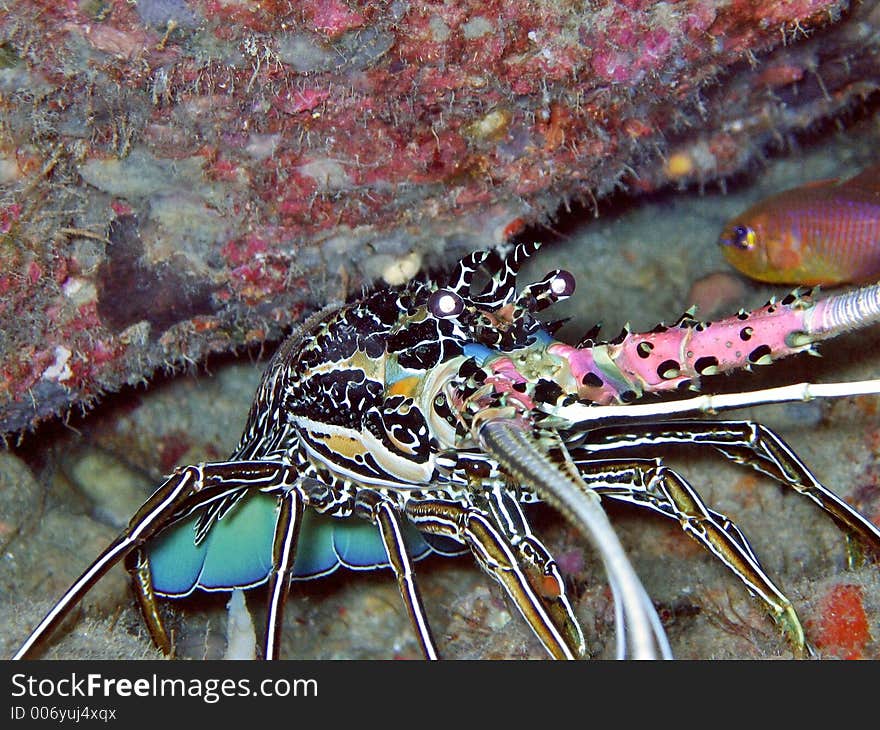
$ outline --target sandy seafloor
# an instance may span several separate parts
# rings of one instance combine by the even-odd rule
[[[174,465],[221,458],[235,445],[265,360],[250,352],[107,398],[87,416],[40,429],[0,456],[0,654],[10,655],[60,594],[118,530],[142,500]],[[878,158],[879,116],[845,132],[829,130],[820,141],[800,144],[768,159],[765,167],[721,190],[715,185],[600,206],[598,220],[589,212],[561,219],[555,229],[532,232],[548,243],[524,278],[531,280],[558,266],[574,272],[580,285],[574,298],[546,314],[573,316],[563,333],[573,341],[597,320],[611,338],[627,320],[637,329],[648,329],[661,320],[674,321],[690,303],[692,284],[713,272],[731,272],[714,242],[724,221],[759,198],[809,180],[854,173]],[[673,451],[666,459],[691,481],[711,507],[728,515],[743,529],[768,572],[797,608],[818,658],[846,656],[880,657],[880,559],[876,555],[856,570],[847,570],[844,537],[828,517],[807,500],[714,453]],[[669,522],[636,511],[612,508],[609,514],[664,622],[677,658],[789,658],[792,651],[759,604],[733,576]],[[358,573],[341,571],[329,578],[294,585],[286,607],[283,655],[290,658],[419,658],[419,650],[389,571]],[[775,428],[825,484],[880,523],[880,397],[756,408],[746,414]],[[544,658],[545,652],[501,592],[468,558],[434,558],[418,563],[418,578],[440,651],[447,658]],[[115,567],[40,653],[47,658],[156,658],[121,569]],[[548,509],[537,509],[533,521],[565,571],[592,656],[609,659],[614,655],[613,613],[600,565],[583,540]],[[829,382],[880,376],[880,327],[824,344],[822,359],[800,356],[740,378],[708,378],[703,388],[756,388],[809,380]],[[225,594],[202,595],[164,604],[179,656],[221,658],[226,648]],[[712,317],[763,304],[771,294],[784,295],[789,288],[754,285],[734,274],[724,280],[740,290]],[[833,603],[842,595],[859,597],[869,626],[867,634],[849,605]],[[259,587],[247,594],[260,633],[266,601]]]

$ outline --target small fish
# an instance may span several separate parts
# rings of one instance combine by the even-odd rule
[[[849,180],[820,180],[765,199],[732,220],[726,225],[718,241],[728,261],[741,272],[760,281],[783,284],[830,285],[849,283],[871,283],[880,281],[880,165],[874,165]]]

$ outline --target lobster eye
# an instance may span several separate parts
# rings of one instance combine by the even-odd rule
[[[550,282],[550,290],[554,296],[562,298],[571,296],[574,292],[576,287],[575,277],[569,272],[561,269]]]
[[[747,250],[753,248],[755,244],[755,233],[751,228],[742,225],[738,225],[733,228],[733,245],[741,249]]]
[[[447,318],[457,316],[464,310],[464,300],[457,294],[449,290],[441,289],[432,294],[428,300],[427,305],[428,309],[435,317],[442,318]]]

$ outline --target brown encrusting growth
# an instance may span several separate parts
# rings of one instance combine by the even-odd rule
[[[447,262],[463,251],[497,243],[531,223],[547,219],[563,203],[598,199],[621,186],[641,193],[674,184],[711,182],[741,171],[772,142],[849,109],[874,91],[880,80],[880,11],[871,3],[801,0],[783,4],[737,0],[549,2],[428,2],[141,0],[135,4],[120,0],[18,1],[0,13],[0,430],[13,433],[171,365],[277,336],[306,310],[379,277],[397,284],[425,265]]]

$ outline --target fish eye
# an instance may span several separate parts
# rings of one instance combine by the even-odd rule
[[[464,301],[461,296],[452,291],[445,289],[440,289],[432,294],[429,298],[427,304],[428,309],[435,317],[442,318],[454,317],[460,314],[464,309]]]
[[[756,237],[754,231],[749,227],[741,225],[736,225],[733,229],[733,245],[744,250],[748,250],[754,247]]]

